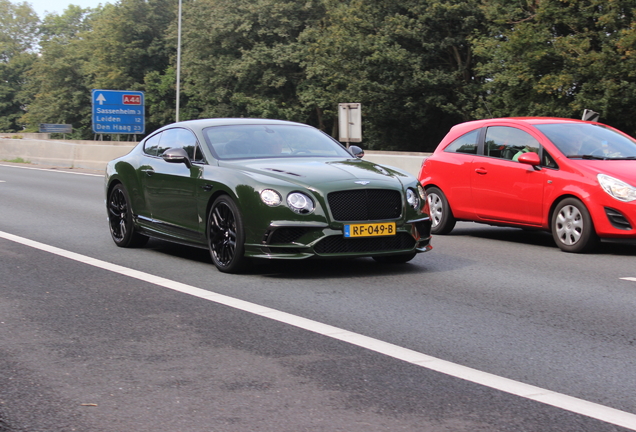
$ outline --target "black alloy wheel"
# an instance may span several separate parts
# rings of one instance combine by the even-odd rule
[[[118,184],[110,190],[108,201],[108,213],[109,225],[111,236],[116,245],[120,247],[137,247],[142,246],[148,241],[148,237],[137,232],[134,226],[132,213],[127,192],[122,184]]]
[[[208,244],[212,260],[219,271],[227,273],[239,273],[245,266],[246,260],[244,257],[244,232],[241,214],[232,199],[225,195],[222,195],[215,200],[211,208],[208,219]]]

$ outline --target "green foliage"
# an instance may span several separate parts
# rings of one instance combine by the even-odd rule
[[[164,74],[157,71],[152,71],[146,74],[144,81],[145,85],[145,100],[147,108],[147,128],[154,130],[166,124],[176,121],[176,97],[175,93],[176,73],[174,68],[170,66]]]
[[[322,115],[322,122],[327,125],[335,123],[337,114],[335,110],[338,102],[362,102],[363,131],[368,148],[427,151],[434,147],[450,126],[469,117],[473,96],[472,51],[465,38],[481,25],[481,13],[475,1],[435,1],[425,2],[414,0],[397,2],[388,0],[354,0],[346,2],[328,0],[327,5],[328,14],[322,25],[308,29],[301,37],[305,55],[302,64],[307,70],[308,80],[301,88],[301,98],[306,105],[313,105]]]
[[[169,57],[174,49],[166,46],[166,31],[175,20],[177,5],[176,0],[122,0],[115,5],[107,4],[92,21],[92,31],[83,34],[82,48],[90,56],[84,66],[84,74],[88,75],[94,88],[121,90],[127,89],[136,90],[142,89],[145,75],[152,71],[165,71],[169,64]]]
[[[304,72],[299,63],[300,48],[297,38],[304,28],[316,22],[324,13],[319,2],[310,0],[305,2],[273,0],[203,0],[184,5],[183,64],[184,92],[187,96],[190,113],[203,117],[264,117],[306,121],[310,120],[307,110],[300,102],[297,89],[304,79]]]
[[[20,123],[20,118],[23,113],[23,103],[20,94],[25,84],[27,74],[36,58],[35,54],[24,53],[13,55],[9,62],[0,62],[0,131],[5,132],[18,132],[22,130]]]
[[[600,112],[602,121],[636,135],[636,120],[631,113],[636,100],[636,29],[635,0],[348,0],[183,0],[180,120],[203,117],[262,117],[286,119],[309,123],[337,137],[337,104],[343,102],[361,102],[363,117],[363,146],[369,149],[431,151],[451,126],[461,121],[494,116],[558,116],[579,118],[585,107]],[[91,138],[91,89],[145,90],[147,134],[176,118],[177,20],[178,0],[123,0],[92,10],[70,5],[62,15],[48,14],[41,22],[28,3],[0,0],[0,131],[36,131],[39,123],[72,123],[75,138]]]
[[[75,132],[81,137],[89,137],[91,126],[90,88],[89,79],[83,71],[90,54],[82,49],[82,35],[90,31],[91,10],[77,7],[69,7],[61,17],[54,14],[47,15],[41,27],[42,33],[40,54],[34,62],[30,70],[26,75],[27,80],[21,94],[22,101],[27,108],[20,121],[25,125],[27,131],[37,132],[39,123],[72,124]]]
[[[123,0],[116,5],[109,4],[103,8],[86,10],[72,5],[61,16],[48,14],[41,27],[41,45],[40,54],[29,74],[29,83],[24,87],[23,100],[28,108],[22,119],[28,130],[35,131],[39,123],[71,123],[74,129],[73,137],[88,138],[92,137],[91,112],[91,89],[134,90],[144,90],[146,75],[163,71],[169,68],[170,56],[174,49],[166,44],[166,32],[175,19],[176,2],[172,0]],[[150,118],[150,131],[162,125],[152,122],[155,117]]]
[[[635,46],[634,27],[634,2],[630,0],[544,0],[540,2],[499,0],[485,2],[484,11],[489,23],[489,32],[473,39],[475,50],[484,61],[477,67],[478,74],[488,79],[481,89],[493,116],[512,116],[525,115],[579,117],[584,109],[588,108],[600,112],[602,120],[633,134],[636,130],[636,122],[630,112],[636,97],[636,86],[634,82],[634,58],[631,53]],[[476,116],[485,116],[487,111],[483,108],[475,111]]]
[[[17,163],[30,164],[31,162],[22,158],[15,158],[17,159],[8,160],[4,160],[2,161],[13,163]]]
[[[22,129],[19,124],[19,119],[23,112],[23,103],[19,96],[26,81],[25,77],[35,59],[33,52],[36,42],[37,27],[39,23],[39,19],[28,3],[24,2],[15,5],[6,0],[0,0],[0,131],[7,132],[16,132]]]
[[[39,18],[27,2],[23,2],[14,4],[7,0],[0,0],[0,62],[6,63],[10,61],[13,56],[32,51],[37,41],[37,31],[39,23]]]

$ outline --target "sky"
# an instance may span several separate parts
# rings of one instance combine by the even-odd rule
[[[54,13],[61,15],[68,6],[72,4],[83,8],[90,7],[96,7],[100,5],[98,4],[114,3],[114,1],[98,0],[26,0],[32,7],[37,14],[42,18],[44,17],[47,11],[50,13]],[[18,1],[10,0],[14,3],[18,3]]]

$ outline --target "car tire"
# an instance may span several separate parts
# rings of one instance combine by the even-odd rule
[[[108,218],[111,237],[117,246],[127,248],[143,246],[148,241],[148,237],[139,233],[134,225],[132,209],[130,205],[130,200],[126,188],[121,184],[117,184],[111,190],[108,196]]]
[[[560,249],[566,252],[579,253],[590,251],[601,241],[595,231],[593,223],[589,213],[584,204],[579,200],[575,198],[567,198],[558,203],[552,216],[551,224],[551,228],[554,240]]]
[[[243,224],[242,217],[238,208],[232,199],[226,195],[222,195],[215,200],[208,215],[208,245],[211,257],[218,270],[225,273],[237,273],[244,269],[246,262],[244,255],[244,247],[245,235]]]
[[[456,220],[452,213],[452,211],[444,194],[438,187],[431,187],[426,190],[432,224],[430,233],[442,235],[450,233],[454,228],[456,224]]]
[[[411,261],[415,257],[417,253],[408,253],[410,254],[405,254],[385,256],[376,256],[372,258],[378,263],[395,264],[400,264],[405,263]]]

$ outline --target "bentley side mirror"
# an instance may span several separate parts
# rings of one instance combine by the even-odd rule
[[[349,147],[349,152],[354,156],[357,158],[362,158],[364,155],[364,151],[358,146],[357,146],[354,145]]]
[[[190,158],[186,152],[183,148],[170,148],[162,153],[161,157],[165,161],[169,163],[184,163],[190,169],[192,165]]]

